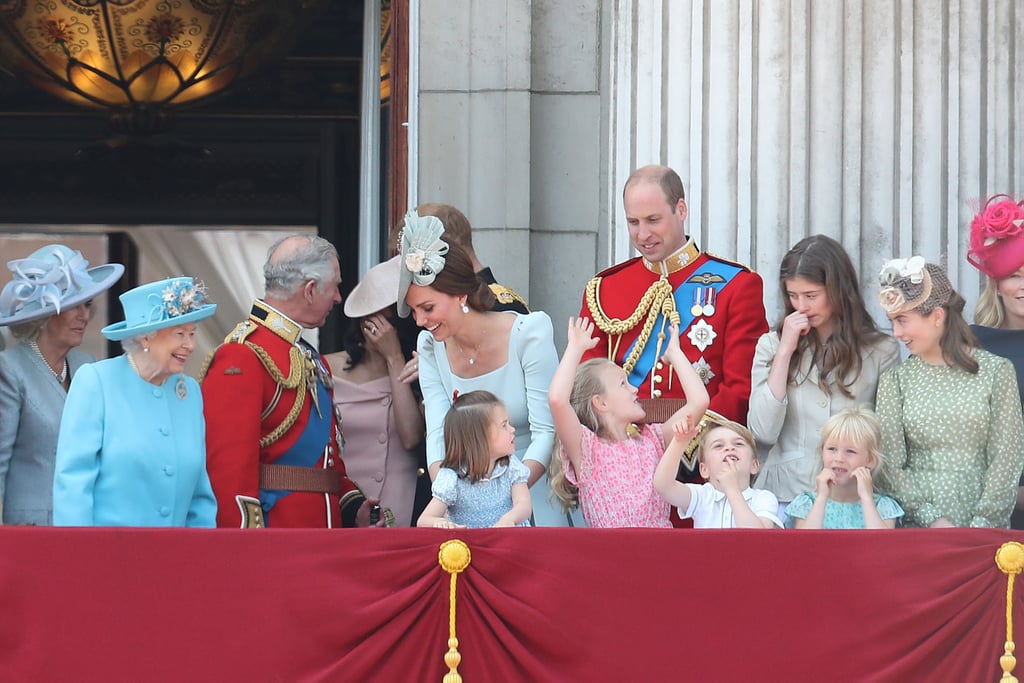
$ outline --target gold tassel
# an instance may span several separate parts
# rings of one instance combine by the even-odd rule
[[[1017,683],[1018,679],[1011,674],[1016,664],[1016,659],[1014,655],[1015,645],[1013,638],[1013,598],[1015,577],[1024,569],[1024,546],[1016,542],[1006,542],[998,549],[995,555],[995,561],[1000,570],[1008,576],[1006,599],[1006,639],[1004,645],[1004,653],[1000,658],[1000,665],[1003,671],[1000,683]]]
[[[471,554],[467,545],[462,540],[454,539],[442,543],[438,555],[438,561],[442,568],[450,574],[450,605],[448,650],[445,655],[444,660],[450,671],[443,677],[443,683],[462,683],[462,678],[457,669],[461,661],[461,655],[458,650],[459,643],[456,634],[456,591],[457,575],[468,567],[471,562]]]

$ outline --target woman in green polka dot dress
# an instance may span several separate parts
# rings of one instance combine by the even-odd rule
[[[885,372],[879,382],[876,409],[882,428],[882,446],[888,465],[881,484],[906,510],[905,525],[915,527],[1007,527],[1016,498],[1017,482],[1024,467],[1024,424],[1014,368],[1010,362],[981,349],[962,316],[965,300],[954,291],[944,270],[920,257],[888,261],[881,272],[880,303],[892,322],[894,336],[906,345],[911,355],[904,363]]]

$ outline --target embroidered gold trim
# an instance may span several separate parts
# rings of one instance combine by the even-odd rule
[[[666,276],[681,270],[691,264],[699,255],[700,251],[691,239],[682,247],[663,261],[659,262],[652,262],[644,258],[641,259],[645,268],[654,274]]]
[[[525,307],[528,307],[526,300],[517,292],[513,289],[499,284],[489,284],[488,286],[499,302],[503,304],[510,304],[514,302],[518,302]]]

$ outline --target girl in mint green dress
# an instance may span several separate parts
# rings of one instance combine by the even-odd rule
[[[899,504],[890,497],[875,492],[873,481],[883,467],[883,456],[879,449],[881,437],[879,421],[872,411],[862,408],[849,408],[841,411],[829,419],[821,430],[819,472],[815,480],[815,491],[799,494],[787,508],[787,516],[793,520],[796,528],[823,529],[892,529],[905,513]]]

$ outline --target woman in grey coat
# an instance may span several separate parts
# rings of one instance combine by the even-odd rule
[[[78,368],[95,359],[76,348],[81,344],[89,322],[92,299],[115,284],[125,271],[121,264],[109,264],[91,268],[80,252],[56,243],[40,249],[25,258],[8,262],[13,278],[0,292],[0,326],[9,326],[11,335],[18,343],[0,353],[0,507],[4,524],[52,525],[52,495],[55,455],[60,421],[69,386]]]

